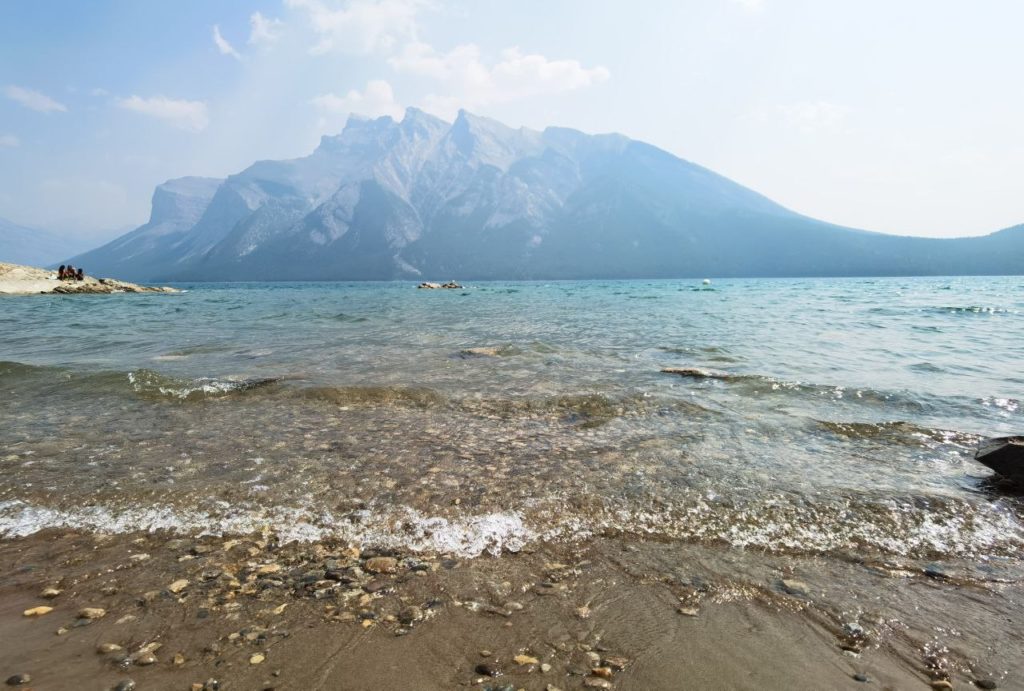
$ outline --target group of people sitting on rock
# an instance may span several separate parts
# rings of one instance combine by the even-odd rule
[[[71,265],[60,265],[58,272],[58,280],[72,280],[81,281],[85,278],[83,269],[81,268],[76,269]]]

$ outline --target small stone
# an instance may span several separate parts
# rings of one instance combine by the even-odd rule
[[[585,653],[590,662],[596,664],[600,662],[601,656],[597,652],[589,651]]]
[[[365,562],[364,567],[366,571],[378,574],[391,574],[397,572],[398,560],[392,557],[373,557]]]
[[[102,608],[97,608],[87,607],[79,610],[77,617],[81,619],[91,620],[100,619],[106,615],[106,610]]]
[[[54,607],[44,606],[32,607],[34,608],[26,609],[23,613],[23,617],[37,617],[45,615],[53,611]]]
[[[608,679],[612,678],[613,674],[613,670],[609,667],[602,667],[604,666],[591,669],[591,674],[595,676],[603,678]]]
[[[629,661],[627,658],[619,656],[607,656],[602,659],[602,664],[613,669],[613,670],[620,671],[624,670]]]
[[[699,611],[697,608],[689,607],[681,607],[677,610],[679,614],[690,617],[696,617],[699,615]]]
[[[261,653],[254,653],[249,659],[249,663],[252,665],[257,665],[262,663],[265,659],[265,655]]]
[[[997,684],[994,680],[988,679],[979,679],[974,681],[975,686],[982,689],[991,690],[999,688]]]
[[[549,684],[545,687],[545,691],[561,691],[563,690],[553,684]]]
[[[397,618],[399,622],[407,626],[415,622],[421,621],[424,617],[424,614],[421,608],[417,606],[410,606],[400,611]]]
[[[174,655],[173,660],[173,664],[177,666],[185,665],[186,659],[183,654],[179,652]]]
[[[155,664],[158,660],[152,652],[145,652],[137,656],[134,659],[135,664],[139,666],[147,666]]]
[[[489,663],[481,663],[475,666],[475,672],[478,674],[489,677],[496,677],[501,674],[500,669]]]
[[[944,680],[935,680],[930,683],[931,688],[936,691],[950,691],[954,688],[951,682]]]
[[[576,609],[576,616],[581,619],[585,619],[589,618],[591,611],[588,606],[581,606]]]
[[[491,657],[493,654],[493,652],[485,649],[479,652],[480,656],[485,657]]]
[[[96,649],[98,654],[108,654],[119,651],[123,650],[122,646],[115,643],[108,642],[99,644]]]
[[[853,680],[864,683],[869,682],[869,678],[865,674],[861,673],[857,673],[853,675]]]
[[[17,686],[26,684],[30,683],[32,678],[29,674],[22,673],[13,675],[7,678],[6,684],[12,686]]]
[[[539,664],[539,660],[537,658],[524,654],[518,654],[513,659],[517,664],[522,665],[534,665]]]
[[[594,688],[611,689],[613,686],[611,682],[603,678],[592,676],[584,678],[583,684],[585,687]]]
[[[220,687],[219,681],[212,678],[208,679],[202,687],[201,691],[219,691]]]
[[[281,565],[274,563],[262,565],[257,568],[256,572],[255,572],[257,576],[261,576],[275,574],[281,571],[282,569]]]
[[[542,673],[546,673],[550,671],[553,667],[548,663],[543,663],[540,665],[540,669]]]
[[[801,581],[792,579],[783,579],[781,582],[782,589],[787,593],[791,595],[802,596],[807,596],[809,592],[809,586],[805,583]]]
[[[167,588],[170,592],[174,594],[178,594],[182,591],[189,585],[189,581],[186,579],[179,579],[170,584]]]
[[[117,684],[114,688],[114,691],[134,691],[136,688],[136,683],[131,679],[125,679]]]
[[[41,591],[39,596],[46,599],[51,599],[56,597],[60,595],[63,591],[59,589],[52,587],[48,587]]]

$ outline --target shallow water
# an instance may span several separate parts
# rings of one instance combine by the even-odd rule
[[[980,437],[1022,432],[1024,379],[1024,280],[1017,278],[724,280],[706,288],[693,281],[614,281],[475,284],[463,290],[421,291],[406,283],[185,285],[181,295],[40,296],[0,299],[0,532],[13,537],[55,524],[99,531],[169,528],[186,532],[247,532],[269,525],[287,540],[325,537],[468,555],[519,549],[531,543],[618,533],[793,553],[929,560],[1017,560],[1024,544],[1021,498],[996,492],[971,456]],[[683,376],[660,372],[670,366],[700,370]]]

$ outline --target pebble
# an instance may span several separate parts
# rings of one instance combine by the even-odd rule
[[[369,559],[365,562],[364,567],[368,572],[379,574],[391,574],[396,572],[398,564],[397,559],[390,557],[374,557]]]
[[[537,658],[524,654],[518,654],[513,659],[517,664],[522,665],[534,665],[539,664],[539,660]]]
[[[603,678],[608,679],[612,678],[613,674],[613,670],[609,667],[596,667],[591,670],[591,674],[595,676]]]
[[[681,607],[676,610],[679,614],[690,617],[696,617],[699,615],[699,611],[697,608],[687,607]]]
[[[869,681],[867,675],[861,673],[857,673],[853,675],[853,680],[860,682],[865,683]]]
[[[56,597],[60,595],[63,591],[59,589],[52,587],[47,587],[40,593],[40,597],[47,599],[51,599]]]
[[[106,610],[102,608],[96,608],[89,607],[80,609],[77,616],[81,619],[91,620],[100,619],[106,615]]]
[[[609,689],[613,687],[612,683],[605,679],[598,677],[591,676],[584,679],[583,683],[584,687],[595,688]]]
[[[23,612],[23,616],[28,617],[36,617],[45,615],[53,611],[54,607],[44,606],[32,607],[34,608],[27,609]]]
[[[581,606],[576,609],[576,616],[581,619],[585,619],[589,618],[591,610],[588,606]]]
[[[96,649],[98,654],[107,654],[123,650],[122,646],[115,643],[108,642],[99,644]]]
[[[545,687],[545,691],[561,691],[563,690],[553,684],[549,684]]]
[[[151,652],[145,652],[135,658],[135,664],[139,666],[148,666],[154,664],[158,661],[155,655]]]
[[[6,680],[6,684],[12,686],[17,686],[27,684],[31,682],[31,675],[23,673],[21,674],[16,674],[11,676]]]
[[[186,579],[179,579],[170,584],[167,589],[174,594],[178,594],[185,589],[189,585],[189,581]]]
[[[550,671],[553,667],[549,664],[547,663],[543,663],[540,665],[540,669],[542,673],[546,673]]]
[[[252,665],[257,665],[262,663],[265,659],[265,655],[261,653],[254,653],[249,659],[249,663]]]
[[[801,581],[792,579],[783,579],[781,582],[782,588],[785,592],[791,595],[803,596],[807,596],[809,592],[809,586],[805,583]]]
[[[493,654],[493,652],[485,649],[479,652],[480,656],[485,657],[491,657]]]
[[[179,666],[185,664],[186,659],[182,653],[175,653],[173,660],[173,665]]]
[[[974,685],[981,689],[992,690],[998,688],[997,684],[994,680],[988,679],[979,679],[974,681]]]
[[[266,564],[258,567],[255,573],[259,576],[274,574],[280,572],[282,568],[280,564],[272,563],[270,564]]]
[[[131,679],[125,679],[117,684],[114,688],[114,691],[134,691],[136,688],[136,682]]]
[[[415,622],[420,621],[424,618],[424,614],[421,608],[417,606],[410,606],[400,611],[397,618],[399,622],[407,626]]]
[[[475,666],[475,672],[478,674],[489,677],[496,677],[501,674],[500,669],[494,665],[487,663],[481,663]]]
[[[936,680],[931,682],[930,687],[937,691],[951,691],[954,687],[949,681],[945,680]]]
[[[628,662],[627,658],[619,656],[607,656],[602,659],[602,664],[613,669],[613,670],[620,671],[624,670]]]

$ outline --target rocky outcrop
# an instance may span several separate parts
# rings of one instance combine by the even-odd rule
[[[14,264],[0,263],[0,294],[11,295],[50,294],[102,294],[125,293],[174,293],[179,291],[173,288],[144,286],[108,278],[96,278],[87,276],[82,280],[58,280],[56,271]]]
[[[424,282],[418,285],[417,288],[422,289],[461,289],[463,286],[451,280],[450,282],[442,284],[430,282]]]
[[[1024,436],[1012,436],[986,439],[979,443],[979,447],[975,455],[975,459],[993,470],[1001,477],[1024,485]]]

